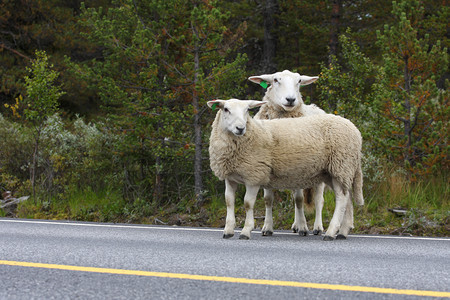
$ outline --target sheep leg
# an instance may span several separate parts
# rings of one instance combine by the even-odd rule
[[[264,189],[264,197],[266,213],[265,214],[265,219],[264,224],[262,230],[262,235],[265,236],[271,236],[273,233],[273,221],[272,208],[273,204],[274,194],[273,190],[269,189]]]
[[[234,210],[235,202],[235,193],[237,189],[237,183],[230,181],[226,179],[225,182],[225,198],[227,209],[226,223],[225,226],[224,231],[223,238],[230,238],[234,236],[234,230],[236,222],[235,219],[235,208]]]
[[[259,186],[246,186],[246,193],[244,199],[244,205],[246,212],[246,217],[244,227],[239,237],[239,239],[250,239],[250,236],[251,232],[254,228],[254,214],[253,210],[257,195],[259,190]]]
[[[347,204],[343,220],[337,236],[336,239],[346,239],[350,231],[350,230],[354,228],[353,223],[354,218],[353,215],[353,205],[352,200],[349,196],[348,199]]]
[[[304,213],[303,189],[298,189],[296,190],[295,190],[293,195],[295,206],[295,213],[294,222],[292,226],[291,227],[294,232],[298,232],[300,236],[304,236],[308,235],[308,229],[306,219]]]
[[[329,227],[325,235],[324,240],[327,241],[334,240],[334,238],[339,229],[344,217],[344,216],[349,199],[349,191],[344,191],[342,185],[333,178],[332,182],[332,186],[335,193],[336,202],[335,209],[333,216],[330,222]]]
[[[356,204],[361,206],[364,205],[363,190],[363,176],[361,168],[361,163],[360,163],[355,173],[355,176],[353,184],[353,192],[354,190],[353,196],[354,201],[355,199]]]
[[[314,188],[314,196],[313,194],[315,206],[315,219],[313,233],[315,235],[321,235],[324,231],[322,217],[322,212],[324,203],[324,199],[323,194],[324,196],[325,183],[321,183]]]

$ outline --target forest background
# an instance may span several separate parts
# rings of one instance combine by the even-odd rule
[[[207,147],[211,125],[215,113],[206,108],[206,101],[217,98],[263,99],[264,89],[246,80],[249,76],[288,70],[320,78],[314,84],[301,88],[305,103],[314,103],[329,113],[338,114],[351,120],[360,130],[364,138],[363,161],[365,206],[355,210],[355,232],[449,236],[450,229],[448,117],[449,113],[448,84],[449,8],[447,0],[406,1],[368,0],[245,0],[241,1],[183,0],[1,0],[0,5],[0,186],[4,204],[11,200],[6,192],[11,190],[13,198],[30,196],[25,202],[0,208],[0,216],[201,226],[223,226],[225,217],[224,186],[210,171]],[[278,191],[275,206],[275,229],[288,229],[292,223],[294,212],[288,191]],[[324,221],[326,227],[334,209],[333,193],[326,194]],[[264,200],[256,202],[256,225],[261,226],[264,215]],[[237,224],[242,226],[244,213],[242,200],[238,200]],[[314,215],[310,211],[306,217],[311,227]]]

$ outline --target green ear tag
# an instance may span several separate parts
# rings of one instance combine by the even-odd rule
[[[216,109],[217,103],[214,103],[212,106],[212,110],[214,111]]]
[[[264,89],[267,89],[268,85],[267,82],[263,81],[261,81],[260,84]]]

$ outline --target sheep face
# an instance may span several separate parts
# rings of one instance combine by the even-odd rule
[[[245,100],[231,99],[229,100],[212,100],[207,103],[210,108],[214,108],[218,107],[222,111],[220,124],[221,128],[225,131],[233,134],[236,136],[241,136],[245,134],[246,130],[246,126],[249,115],[248,110],[252,108],[258,107],[266,103],[265,101]]]
[[[285,69],[283,72],[279,72],[272,74],[267,74],[249,77],[249,80],[258,84],[264,81],[271,85],[268,89],[266,93],[271,95],[268,99],[281,108],[286,111],[291,111],[303,103],[300,92],[300,86],[311,84],[319,78],[302,75],[298,73],[293,73]]]

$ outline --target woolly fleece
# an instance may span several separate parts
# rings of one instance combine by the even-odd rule
[[[319,115],[300,118],[265,120],[257,120],[250,117],[247,120],[247,132],[242,136],[236,136],[229,132],[223,130],[219,124],[223,111],[219,110],[213,123],[209,148],[211,169],[220,180],[227,178],[236,182],[248,185],[259,185],[265,188],[282,189],[310,188],[322,182],[330,183],[332,175],[346,190],[350,190],[355,176],[360,166],[362,139],[359,130],[348,120],[338,116],[328,115]]]

